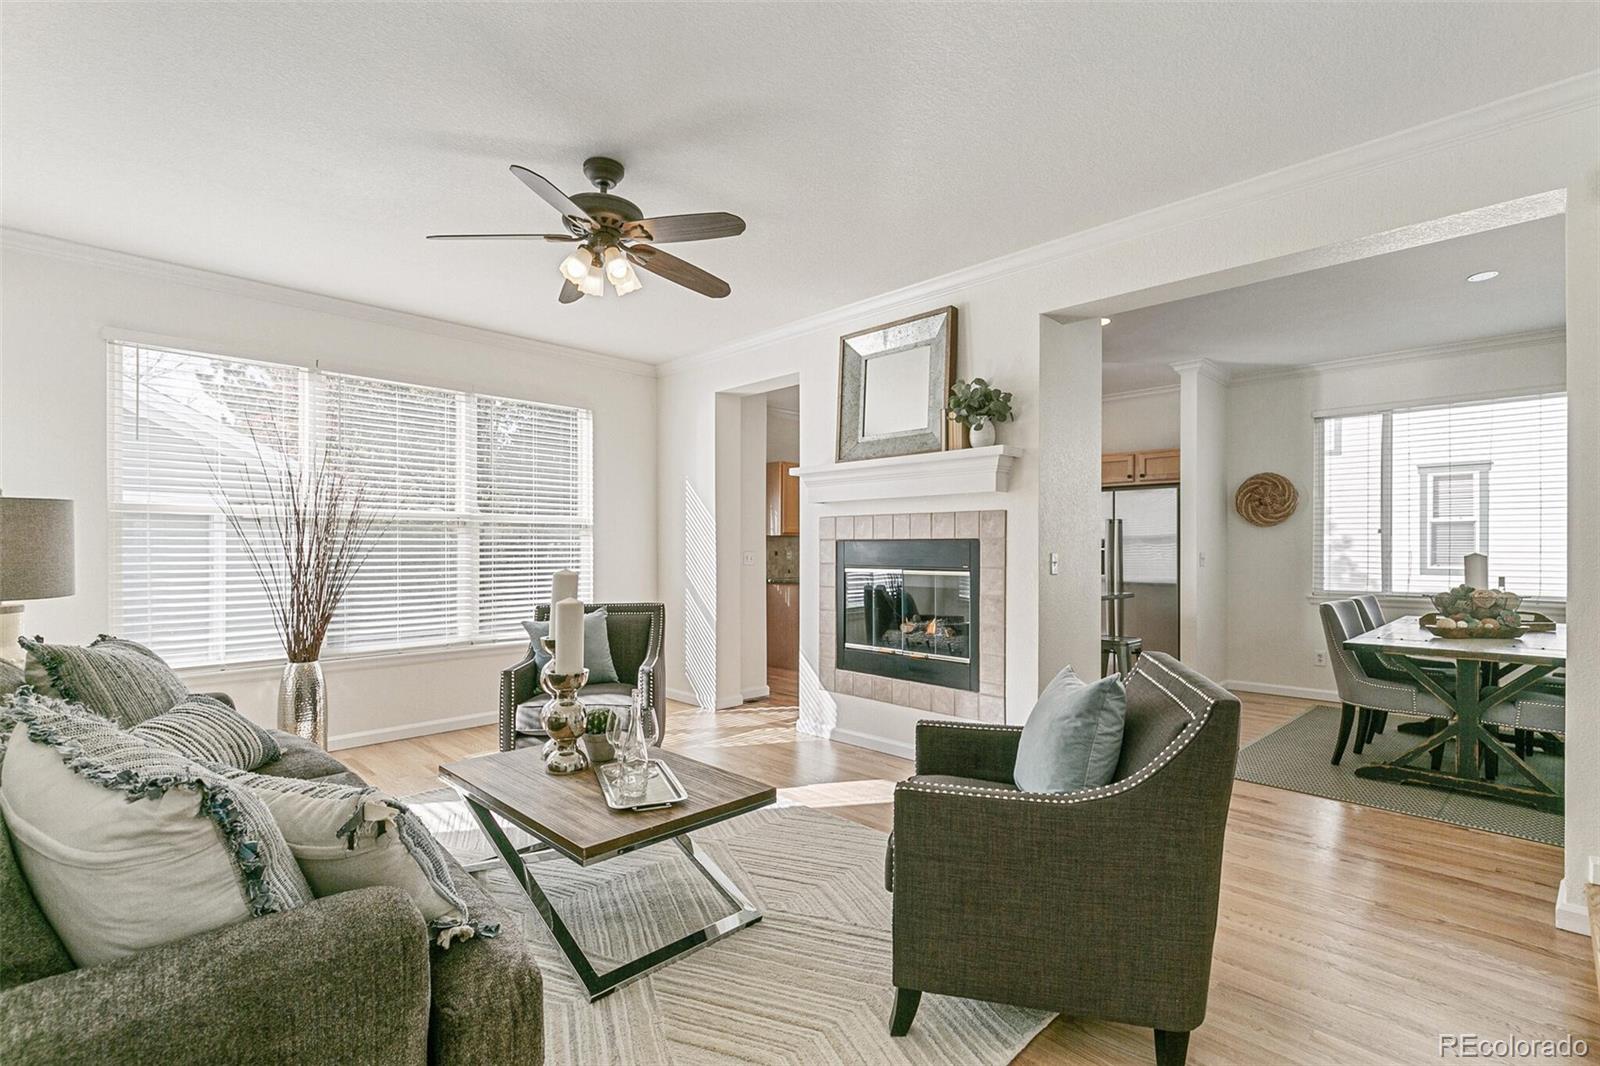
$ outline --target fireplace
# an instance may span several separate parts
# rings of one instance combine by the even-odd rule
[[[979,541],[975,539],[875,539],[836,541],[837,598],[836,661],[839,669],[961,690],[979,690]]]

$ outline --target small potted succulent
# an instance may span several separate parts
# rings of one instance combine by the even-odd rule
[[[956,421],[970,430],[970,442],[973,447],[986,447],[996,443],[995,424],[1013,420],[1015,416],[1011,406],[1014,394],[998,389],[979,376],[969,382],[959,379],[953,384],[948,403],[950,414]]]
[[[591,763],[595,765],[611,762],[615,758],[613,748],[608,737],[608,733],[614,713],[612,709],[604,707],[589,710],[587,717],[586,732],[579,740]]]

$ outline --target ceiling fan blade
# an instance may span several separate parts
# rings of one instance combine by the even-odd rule
[[[535,234],[495,233],[493,234],[439,234],[427,235],[426,239],[433,240],[539,240],[553,242],[572,242],[581,238],[568,234]]]
[[[530,189],[552,206],[573,224],[584,230],[592,229],[595,223],[586,212],[547,179],[540,175],[519,165],[511,165],[510,171]]]
[[[560,291],[559,302],[563,304],[568,304],[576,302],[583,298],[583,294],[579,288],[569,281],[564,281],[563,285]]]
[[[628,256],[639,267],[712,298],[722,298],[730,294],[731,289],[727,282],[671,254],[647,244],[636,244],[627,249]]]
[[[642,219],[624,225],[623,234],[627,237],[661,243],[692,241],[736,236],[744,232],[746,225],[741,217],[725,212],[708,212]]]

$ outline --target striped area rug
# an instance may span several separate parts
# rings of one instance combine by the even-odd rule
[[[1511,803],[1427,787],[1356,778],[1354,770],[1363,764],[1391,760],[1419,742],[1421,737],[1396,731],[1395,726],[1406,718],[1391,714],[1385,732],[1376,736],[1358,756],[1349,744],[1339,766],[1330,764],[1341,711],[1331,706],[1316,706],[1239,751],[1236,779],[1558,846],[1564,841],[1564,817]],[[1531,767],[1558,788],[1563,778],[1563,758],[1541,753],[1529,759]],[[1516,772],[1502,764],[1500,773],[1514,777]],[[1453,759],[1453,744],[1445,756]]]
[[[892,897],[883,887],[884,834],[812,808],[790,806],[765,809],[697,832],[693,839],[765,913],[761,922],[697,951],[590,1005],[529,900],[502,870],[477,875],[519,926],[501,934],[521,933],[533,947],[545,977],[547,1062],[559,1066],[691,1066],[731,1064],[979,1066],[1008,1063],[1054,1017],[1050,1013],[934,995],[925,996],[910,1035],[891,1039],[887,1031],[892,1004],[890,923]],[[607,968],[726,915],[728,906],[675,848],[658,847],[585,869],[556,858],[535,867],[541,882],[598,968]],[[452,853],[465,860],[488,855],[489,848],[452,791],[441,789],[408,799]]]

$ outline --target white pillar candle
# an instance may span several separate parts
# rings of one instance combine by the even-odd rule
[[[565,599],[578,597],[578,575],[576,571],[568,569],[554,571],[552,578],[550,604],[553,611],[555,605]]]
[[[1464,556],[1464,583],[1474,588],[1481,589],[1490,587],[1489,580],[1487,555],[1480,553],[1471,553]]]
[[[553,671],[557,674],[572,675],[581,671],[584,659],[584,604],[576,598],[568,597],[553,605],[551,629],[555,642]]]

